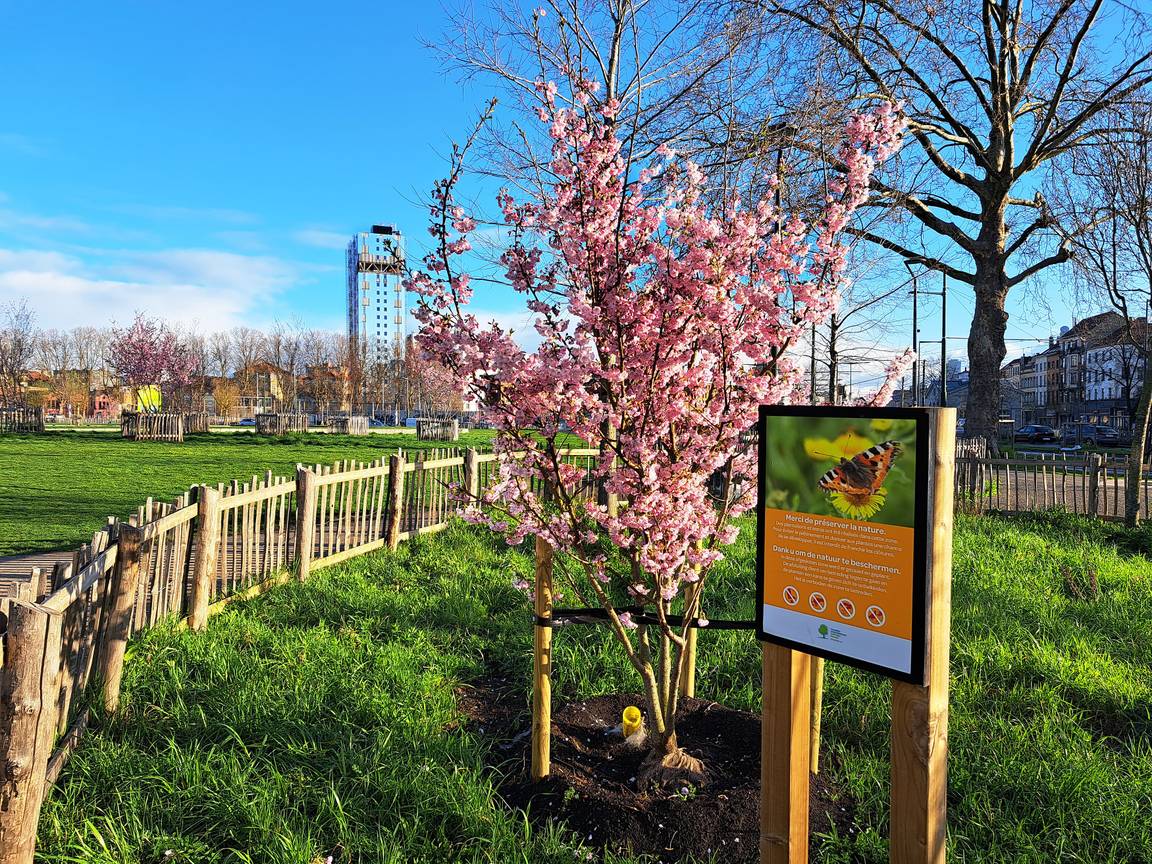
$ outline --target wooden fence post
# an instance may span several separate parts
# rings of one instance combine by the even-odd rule
[[[387,534],[387,543],[389,550],[395,551],[399,543],[399,537],[403,514],[404,474],[404,458],[398,454],[392,454],[389,459],[389,496]]]
[[[33,864],[37,826],[46,784],[46,772],[55,737],[56,675],[59,666],[60,616],[53,616],[30,604],[13,602],[9,611],[5,673],[0,684],[0,720],[5,728],[0,728],[4,771],[0,778],[0,864]],[[55,632],[55,651],[51,646],[53,628]]]
[[[107,618],[106,635],[101,659],[100,676],[103,686],[103,700],[106,711],[113,713],[118,709],[125,652],[132,620],[140,570],[140,540],[142,532],[138,526],[120,524],[118,532],[118,549],[112,587],[108,601],[110,613]]]
[[[299,582],[305,581],[309,575],[313,549],[317,510],[317,492],[316,475],[310,468],[301,465],[297,467],[296,484],[296,561]]]
[[[479,484],[480,486],[478,451],[474,448],[468,448],[465,453],[463,466],[464,484],[469,503],[477,503],[479,496]]]
[[[1099,511],[1099,492],[1100,484],[1101,456],[1097,453],[1091,453],[1088,458],[1087,501],[1086,511],[1089,516],[1096,517]]]
[[[553,550],[549,543],[538,536],[535,543],[534,607],[536,619],[534,629],[532,722],[531,729],[531,777],[533,781],[541,780],[550,774],[551,690],[551,671],[552,633],[551,626],[553,575]]]
[[[760,864],[808,864],[810,788],[810,733],[811,657],[805,653],[769,643],[762,643],[761,793]]]
[[[933,505],[929,544],[926,650],[926,687],[893,681],[891,745],[891,814],[890,861],[894,864],[944,864],[946,831],[947,747],[953,505],[953,477],[955,424],[954,409],[942,409],[933,413],[932,493]]]
[[[197,553],[190,612],[190,626],[192,630],[203,630],[207,623],[209,602],[217,573],[218,551],[220,536],[220,493],[215,489],[202,484],[197,491],[197,524],[196,545]]]

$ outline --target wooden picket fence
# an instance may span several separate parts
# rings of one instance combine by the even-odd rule
[[[16,407],[0,407],[0,433],[41,433],[45,431],[43,409],[39,407],[18,406]]]
[[[268,413],[255,415],[257,434],[279,436],[291,433],[308,432],[308,415],[304,414],[278,413]]]
[[[49,573],[31,572],[29,578],[0,583],[0,612],[6,615],[0,683],[0,764],[10,767],[0,778],[0,863],[32,864],[40,805],[85,731],[93,704],[116,713],[128,638],[167,619],[200,630],[212,614],[234,600],[252,597],[292,578],[306,579],[311,571],[447,527],[458,506],[456,489],[475,497],[491,486],[499,459],[518,457],[443,448],[395,455],[368,463],[345,461],[329,466],[298,466],[296,477],[258,476],[226,484],[196,486],[170,502],[147,500],[126,523],[113,518],[83,547]],[[596,494],[589,472],[600,456],[594,449],[561,451],[562,459],[582,469],[569,493],[585,501]]]
[[[369,431],[369,418],[365,416],[343,416],[328,418],[328,427],[332,433],[352,435],[367,435]]]
[[[185,434],[203,434],[209,432],[210,419],[207,412],[188,412],[184,414],[184,430]]]
[[[1125,490],[1129,482],[1139,484],[1139,518],[1148,519],[1152,514],[1152,465],[1144,465],[1139,472],[1130,471],[1127,458],[1092,454],[1073,456],[1062,454],[1046,454],[1027,458],[986,458],[958,456],[955,465],[956,508],[969,512],[982,513],[991,511],[1017,513],[1059,508],[1072,513],[1111,520],[1124,519]]]
[[[123,438],[138,441],[161,441],[178,443],[184,441],[184,415],[170,413],[125,412],[121,416],[121,430]]]
[[[417,435],[418,439],[455,442],[459,439],[459,420],[449,420],[425,418],[420,418],[416,420]]]

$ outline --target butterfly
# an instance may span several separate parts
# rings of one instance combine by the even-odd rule
[[[887,492],[882,485],[895,459],[905,451],[900,441],[885,441],[859,453],[851,458],[844,458],[820,478],[818,485],[831,496],[836,509],[854,518],[867,518],[875,514],[883,505]]]

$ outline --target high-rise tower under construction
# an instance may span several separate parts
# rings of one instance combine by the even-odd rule
[[[405,293],[402,284],[405,267],[405,252],[401,232],[391,225],[373,225],[370,231],[354,234],[347,247],[347,332],[350,346],[356,346],[358,356],[365,372],[390,364],[403,358],[404,344]]]

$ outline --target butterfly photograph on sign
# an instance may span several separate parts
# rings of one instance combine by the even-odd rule
[[[874,418],[812,417],[802,424],[777,421],[768,440],[766,492],[770,505],[794,511],[910,527],[914,524],[915,465],[917,457],[916,425],[913,419]]]

